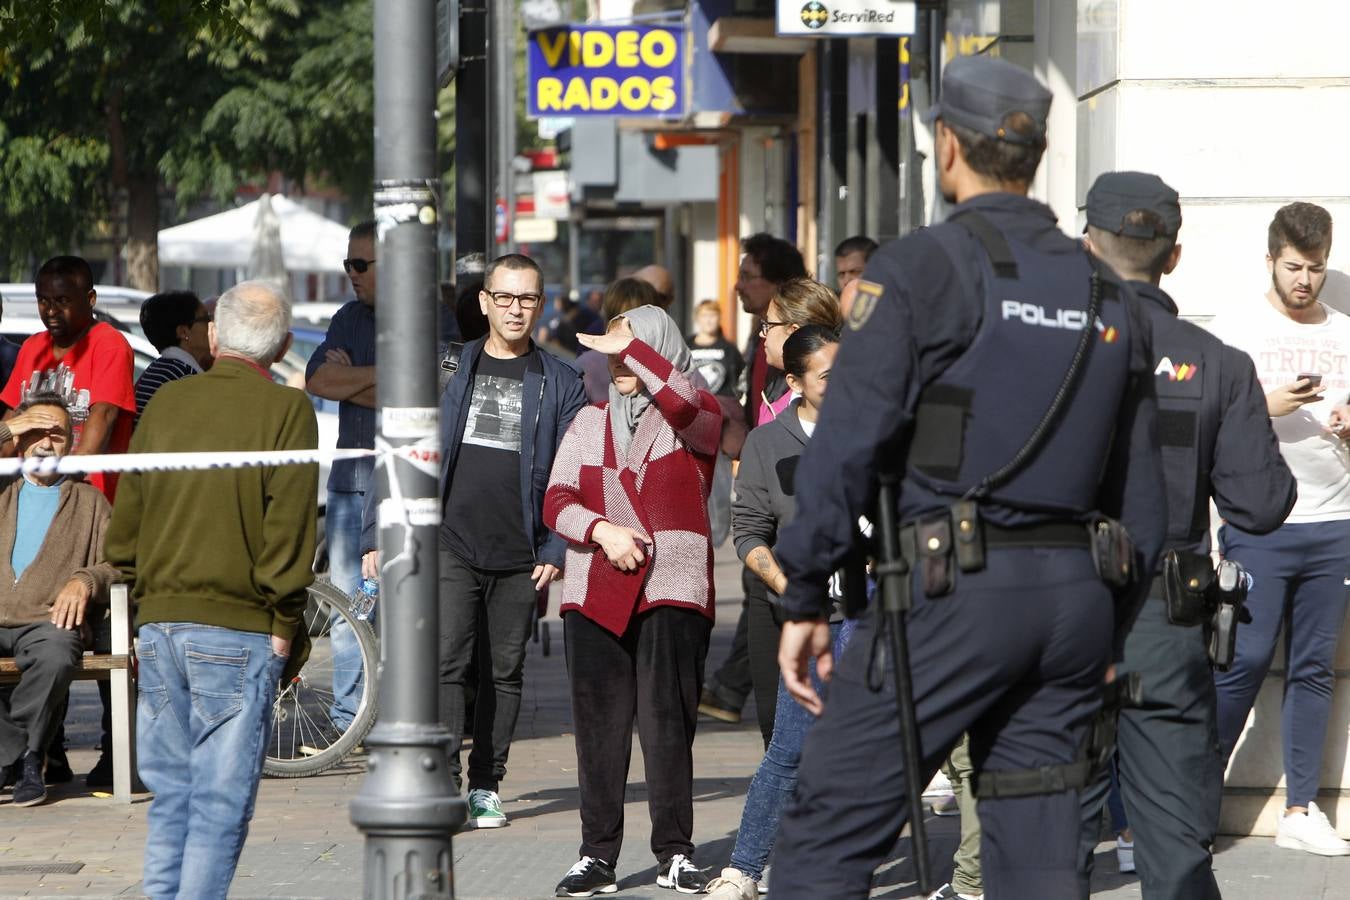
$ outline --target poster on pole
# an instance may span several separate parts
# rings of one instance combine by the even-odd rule
[[[780,35],[828,37],[862,36],[894,36],[911,35],[915,32],[917,17],[915,0],[777,0],[776,32]]]
[[[532,118],[550,117],[607,116],[677,118],[685,115],[686,101],[684,81],[685,33],[681,25],[646,25],[612,26],[569,25],[530,32],[527,61],[527,115]]]

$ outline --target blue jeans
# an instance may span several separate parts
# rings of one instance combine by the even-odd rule
[[[798,766],[805,737],[816,718],[787,693],[780,676],[772,737],[763,758],[749,786],[730,866],[758,882],[771,852],[782,812],[795,790]],[[837,663],[853,631],[854,620],[831,624],[834,657]],[[824,689],[823,683],[815,676],[815,665],[811,662],[811,678],[818,692]]]
[[[1246,602],[1253,621],[1238,628],[1234,662],[1228,672],[1214,672],[1221,760],[1225,765],[1242,732],[1255,699],[1269,669],[1282,630],[1287,661],[1281,723],[1288,806],[1305,806],[1317,796],[1335,679],[1335,654],[1347,606],[1347,579],[1350,575],[1350,519],[1326,522],[1286,524],[1269,534],[1258,536],[1226,524],[1219,533],[1223,555],[1242,564],[1254,579]]]
[[[149,811],[142,888],[149,897],[203,900],[226,897],[251,820],[271,725],[272,708],[285,659],[272,653],[271,636],[191,623],[150,623],[138,631],[139,687],[137,730],[139,774],[155,796]]]
[[[365,493],[330,491],[328,495],[325,525],[329,559],[329,576],[334,586],[350,597],[354,596],[361,582],[360,538]],[[359,646],[346,620],[337,615],[332,615],[330,637],[333,660],[333,702],[330,708],[330,715],[336,728],[344,731],[354,718],[364,686],[364,679]],[[373,624],[376,615],[373,610],[370,618]]]

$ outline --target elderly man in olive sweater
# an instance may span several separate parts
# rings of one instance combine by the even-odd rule
[[[131,584],[137,607],[139,675],[137,731],[140,776],[155,795],[150,811],[142,888],[150,897],[224,898],[251,820],[279,678],[302,659],[307,633],[301,626],[315,545],[317,474],[314,464],[213,470],[128,473],[121,481],[106,544],[107,557]],[[290,343],[290,304],[266,282],[243,282],[220,296],[209,334],[216,363],[208,373],[164,385],[146,407],[129,452],[302,450],[317,447],[317,425],[311,404],[303,392],[273,383],[265,367],[282,357]]]

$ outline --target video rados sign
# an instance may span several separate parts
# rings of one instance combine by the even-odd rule
[[[582,116],[679,117],[685,114],[684,63],[684,29],[680,26],[601,26],[573,25],[530,32],[528,64],[529,93],[527,108],[528,116]]]

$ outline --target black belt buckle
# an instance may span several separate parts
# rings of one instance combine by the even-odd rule
[[[1162,572],[1163,591],[1169,623],[1181,626],[1194,626],[1204,621],[1214,610],[1214,592],[1215,571],[1209,556],[1186,551],[1170,550],[1163,557]]]
[[[915,525],[915,535],[923,589],[926,596],[932,598],[944,596],[952,591],[953,586],[951,518],[947,514],[920,520]]]
[[[963,500],[951,505],[951,522],[954,539],[954,552],[958,568],[962,573],[981,572],[986,566],[984,531],[980,517],[978,502],[971,500]]]

